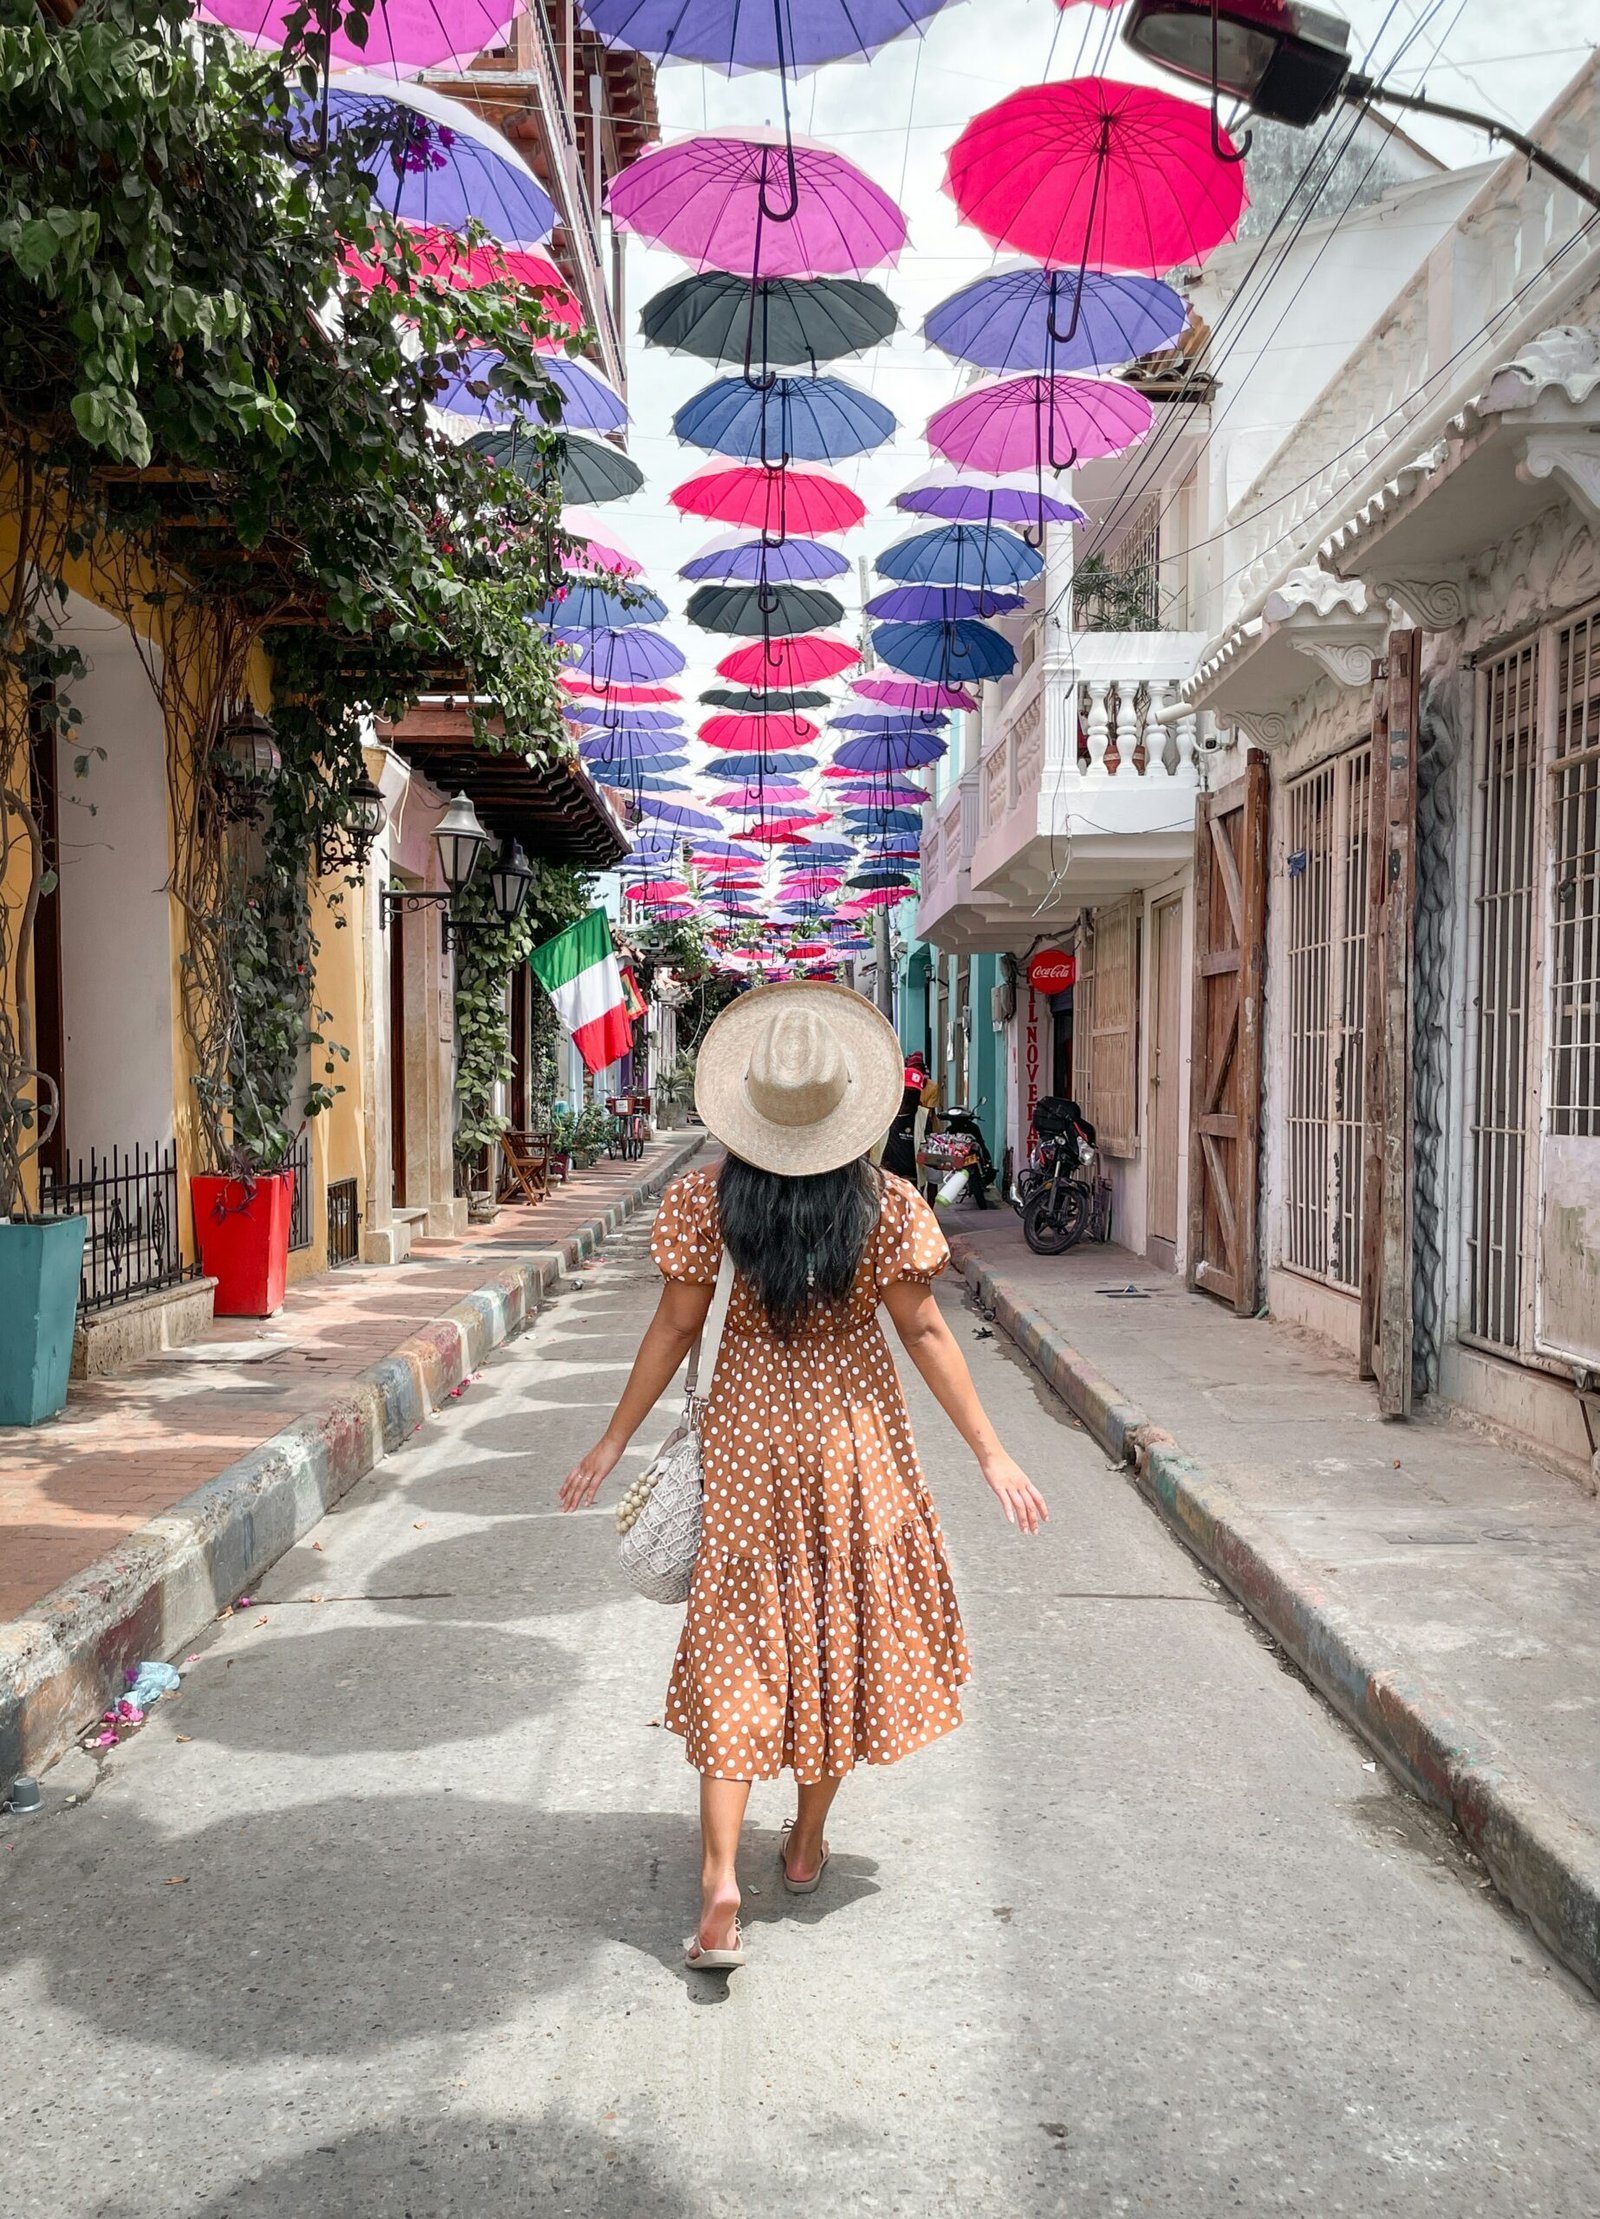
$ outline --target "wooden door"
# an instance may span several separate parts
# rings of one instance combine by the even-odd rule
[[[1180,1133],[1182,952],[1182,900],[1176,897],[1157,906],[1153,913],[1154,968],[1148,1128],[1150,1133],[1147,1206],[1147,1254],[1169,1272],[1176,1269],[1178,1224],[1178,1170]]]
[[[390,1139],[393,1207],[405,1207],[407,1191],[405,1066],[406,1062],[405,916],[397,913],[389,922],[389,1033]]]
[[[1251,749],[1244,774],[1217,792],[1199,797],[1196,836],[1196,908],[1193,1010],[1188,1283],[1231,1304],[1240,1315],[1254,1315],[1259,1300],[1259,1132],[1265,938],[1265,902],[1269,780],[1266,757]]]

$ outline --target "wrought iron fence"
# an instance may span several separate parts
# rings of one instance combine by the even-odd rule
[[[352,1177],[330,1183],[327,1192],[327,1264],[330,1269],[353,1263],[358,1257],[360,1219],[357,1180]]]
[[[179,1228],[177,1155],[174,1142],[159,1149],[114,1148],[105,1157],[93,1151],[70,1165],[73,1176],[58,1180],[48,1168],[41,1169],[41,1212],[52,1217],[83,1215],[87,1221],[80,1293],[80,1309],[98,1311],[199,1277],[199,1264],[184,1262]]]
[[[310,1143],[309,1134],[302,1132],[283,1165],[292,1175],[289,1249],[292,1253],[312,1246]]]

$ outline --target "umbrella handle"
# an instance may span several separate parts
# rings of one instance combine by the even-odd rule
[[[1230,151],[1222,142],[1219,112],[1220,89],[1219,80],[1219,0],[1210,0],[1211,40],[1210,131],[1212,152],[1217,161],[1234,166],[1243,163],[1250,151],[1253,141],[1253,132],[1247,129],[1236,150]]]
[[[788,0],[773,0],[777,62],[783,116],[787,206],[780,209],[770,204],[767,197],[767,156],[763,153],[758,200],[758,215],[777,223],[788,223],[797,216],[800,196],[790,111],[785,9]],[[758,263],[752,274],[757,277],[761,275]]]
[[[1086,261],[1079,271],[1075,287],[1071,319],[1065,332],[1059,329],[1056,322],[1056,309],[1058,297],[1058,272],[1050,271],[1048,281],[1047,339],[1054,345],[1068,344],[1075,336],[1080,323],[1082,311],[1082,295],[1086,271]]]
[[[766,365],[767,311],[768,305],[764,281],[757,275],[752,275],[743,354],[742,375],[747,388],[756,393],[771,392],[777,381],[777,373]],[[755,331],[758,297],[760,302],[762,319],[762,375],[752,375],[755,349]],[[762,217],[758,206],[755,251],[752,260],[759,268],[759,240]]]

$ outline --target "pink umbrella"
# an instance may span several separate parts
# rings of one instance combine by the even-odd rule
[[[370,13],[367,37],[359,46],[340,25],[330,40],[331,59],[337,64],[406,78],[446,64],[468,65],[481,53],[504,42],[504,34],[518,11],[520,0],[378,0]],[[297,0],[208,0],[202,13],[232,29],[256,47],[275,48],[282,45],[286,19],[296,11]]]
[[[469,246],[455,234],[441,227],[405,223],[425,275],[464,293],[493,285],[522,288],[536,294],[543,318],[573,334],[584,329],[587,314],[555,263],[542,254],[489,242]],[[366,292],[381,284],[394,289],[396,276],[385,264],[363,257],[352,246],[345,251],[344,264]]]
[[[710,797],[710,806],[736,811],[760,811],[781,806],[805,806],[812,798],[807,788],[793,781],[774,781],[764,786],[743,786],[720,792]]]
[[[1213,152],[1210,110],[1156,89],[1088,76],[1025,88],[972,119],[948,154],[945,186],[963,218],[991,241],[1058,268],[1102,268],[1158,274],[1198,259],[1234,234],[1247,201],[1242,167],[1225,133]]]
[[[1110,380],[1064,377],[1024,377],[978,387],[936,412],[925,428],[930,446],[955,464],[997,475],[1024,469],[1067,468],[1087,459],[1120,454],[1146,436],[1153,422],[1153,405],[1143,393]]]
[[[608,207],[617,228],[671,249],[698,269],[720,269],[748,278],[857,275],[898,257],[906,241],[906,219],[886,193],[842,156],[817,142],[796,137],[790,154],[781,131],[755,128],[687,139],[652,149],[628,166],[609,188]]]
[[[749,715],[725,714],[708,718],[700,727],[698,736],[710,747],[730,751],[761,750],[774,753],[795,747],[817,735],[819,728],[814,722],[800,715]]]
[[[651,905],[681,901],[689,895],[690,889],[686,882],[669,879],[636,885],[628,889],[628,898],[637,903]]]
[[[607,683],[570,667],[565,667],[558,672],[558,681],[567,692],[584,699],[602,700],[612,707],[646,705],[682,701],[681,691],[665,683]]]
[[[792,466],[774,469],[752,464],[704,472],[674,489],[669,496],[674,506],[684,513],[757,530],[772,543],[791,536],[808,537],[852,529],[865,519],[865,505],[853,491],[828,474]]]
[[[806,634],[797,637],[753,642],[723,658],[716,666],[717,674],[739,685],[782,689],[813,684],[838,675],[860,659],[858,650],[845,641],[829,635]]]
[[[808,828],[826,823],[827,819],[824,815],[792,816],[772,823],[746,828],[735,835],[741,839],[773,843],[784,843],[794,840],[803,840],[803,835]]]
[[[592,508],[572,503],[563,509],[561,526],[578,544],[580,566],[622,577],[642,576],[642,564],[612,525],[601,519]]]
[[[945,685],[932,685],[894,677],[870,675],[857,678],[850,689],[856,694],[891,708],[917,713],[949,709],[976,710],[979,705],[975,696],[960,687]]]

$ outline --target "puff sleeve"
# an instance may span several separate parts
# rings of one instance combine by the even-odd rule
[[[896,1203],[900,1206],[891,1214],[878,1263],[877,1280],[880,1290],[905,1279],[929,1285],[947,1266],[951,1258],[948,1245],[934,1213],[922,1195],[907,1182],[897,1181]]]
[[[664,1280],[685,1284],[712,1285],[717,1280],[722,1250],[713,1177],[705,1172],[691,1172],[674,1181],[664,1192],[654,1222],[651,1240],[651,1256]]]

